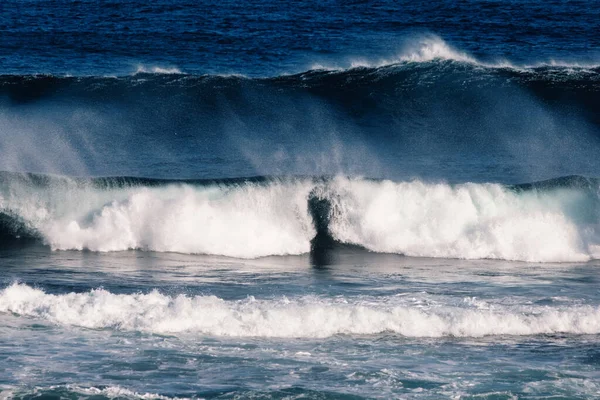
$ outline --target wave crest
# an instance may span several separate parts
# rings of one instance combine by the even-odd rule
[[[112,329],[163,334],[198,334],[216,336],[255,337],[287,337],[324,338],[340,334],[367,335],[389,332],[409,337],[478,337],[494,335],[528,335],[561,333],[584,334],[600,334],[600,308],[590,306],[504,306],[482,307],[480,303],[464,302],[464,306],[450,305],[424,307],[406,303],[403,296],[374,299],[330,298],[311,297],[258,300],[254,298],[238,301],[225,300],[214,296],[167,296],[155,291],[145,294],[119,295],[100,289],[86,293],[50,294],[23,284],[14,284],[0,291],[0,311],[41,319],[60,325],[99,329]]]
[[[486,68],[498,68],[518,70],[522,71],[547,67],[589,70],[600,67],[600,63],[584,62],[575,62],[553,59],[531,63],[518,64],[505,59],[501,59],[494,61],[482,61],[464,51],[455,48],[438,36],[434,35],[427,35],[412,40],[404,45],[402,50],[396,56],[373,60],[355,58],[344,64],[329,64],[317,63],[312,65],[311,69],[338,70],[352,68],[380,68],[408,63],[429,63],[435,61],[451,61]]]
[[[600,231],[597,196],[581,190],[559,189],[546,192],[532,191],[519,193],[497,184],[465,184],[461,185],[431,184],[420,182],[372,182],[356,180],[335,181],[333,189],[338,195],[333,197],[335,213],[330,228],[333,236],[341,242],[357,244],[375,252],[398,253],[411,256],[477,259],[484,258],[529,261],[585,261],[599,256]]]
[[[0,187],[0,212],[11,217],[1,227],[6,235],[40,238],[54,249],[69,250],[116,251],[131,249],[220,255],[243,258],[307,253],[316,247],[328,247],[334,242],[356,245],[375,252],[396,253],[411,256],[477,259],[483,258],[543,262],[570,262],[600,258],[600,201],[597,181],[580,177],[567,177],[545,182],[515,186],[470,183],[454,185],[442,183],[380,181],[355,178],[266,178],[236,181],[160,181],[126,178],[83,180],[64,178],[38,178],[36,182],[20,178],[7,180]]]

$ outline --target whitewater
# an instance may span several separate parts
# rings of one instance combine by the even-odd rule
[[[30,176],[10,175],[0,192],[0,210],[10,219],[4,223],[5,234],[36,236],[54,250],[122,251],[133,249],[152,251],[218,255],[242,258],[253,258],[274,255],[296,255],[310,252],[317,235],[329,235],[333,242],[359,246],[369,251],[402,254],[407,256],[473,259],[497,259],[546,262],[587,261],[599,257],[600,231],[598,185],[596,181],[575,177],[565,179],[566,184],[560,185],[560,181],[541,182],[528,189],[497,184],[465,184],[429,183],[420,181],[398,182],[339,177],[329,178],[266,178],[262,181],[204,184],[165,182],[149,186],[133,180],[121,186],[108,184],[103,187],[93,181],[78,181],[64,177],[52,177],[45,185],[36,185]]]
[[[494,335],[527,335],[569,333],[578,334],[600,334],[600,308],[580,305],[556,307],[515,304],[513,299],[496,299],[492,304],[474,299],[464,299],[463,304],[452,304],[455,300],[442,298],[430,299],[422,295],[417,298],[395,297],[321,298],[312,296],[293,299],[286,298],[258,300],[252,297],[244,300],[229,301],[213,296],[166,296],[155,290],[147,294],[117,295],[101,289],[85,293],[70,293],[62,295],[52,295],[26,285],[14,284],[0,291],[0,311],[46,320],[50,323],[92,329],[107,328],[128,331],[137,331],[160,334],[187,334],[236,337],[323,338],[341,334],[350,335],[368,335],[391,333],[411,337],[478,337]]]

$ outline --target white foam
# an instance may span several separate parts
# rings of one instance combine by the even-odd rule
[[[430,36],[419,39],[407,46],[402,53],[397,57],[397,61],[404,62],[426,62],[438,59],[445,60],[451,60],[469,63],[479,63],[476,59],[464,52],[458,50],[449,45],[443,40],[436,36]]]
[[[81,394],[93,396],[97,396],[99,395],[104,396],[110,399],[116,399],[129,398],[138,399],[177,400],[185,400],[186,398],[164,396],[154,393],[143,393],[134,391],[118,386],[109,386],[101,388],[93,387],[85,387],[73,385],[67,385],[65,389]]]
[[[117,295],[101,289],[86,293],[50,294],[23,284],[14,284],[0,291],[0,312],[14,313],[19,316],[36,318],[60,325],[99,329],[112,329],[163,334],[187,334],[244,337],[282,337],[323,338],[338,334],[365,335],[389,332],[411,337],[478,337],[492,335],[529,335],[559,333],[584,334],[600,334],[600,308],[590,306],[566,306],[562,307],[498,304],[485,308],[473,306],[471,302],[445,305],[440,301],[425,305],[407,300],[405,296],[370,298],[333,298],[305,297],[294,299],[283,298],[260,300],[250,298],[240,301],[228,301],[212,296],[167,296],[155,291],[145,294]]]
[[[112,201],[96,209],[92,208],[89,215],[74,215],[69,213],[65,216],[45,221],[38,226],[52,249],[87,249],[95,251],[115,251],[133,249],[221,255],[243,258],[253,258],[268,255],[302,254],[308,252],[314,231],[307,209],[306,200],[308,189],[305,185],[272,184],[268,186],[250,185],[228,189],[218,188],[196,188],[186,185],[178,185],[165,188],[142,188],[130,191],[125,198]]]
[[[23,218],[42,235],[46,243],[56,250],[120,251],[129,249],[219,255],[242,258],[253,258],[272,255],[290,255],[308,253],[315,231],[307,203],[312,191],[332,203],[332,212],[329,227],[334,238],[341,242],[359,245],[374,252],[397,253],[412,256],[475,259],[485,258],[542,262],[577,262],[600,258],[600,218],[595,211],[599,205],[598,196],[582,190],[563,188],[541,191],[516,192],[497,184],[469,184],[451,185],[443,183],[372,181],[361,179],[336,178],[324,184],[307,180],[274,181],[262,184],[218,185],[203,187],[184,184],[174,184],[161,187],[133,187],[101,189],[89,184],[75,184],[68,179],[44,189],[16,183],[0,189],[0,208]]]
[[[482,258],[546,262],[583,261],[599,257],[600,229],[598,215],[589,212],[596,207],[597,198],[590,198],[582,191],[563,189],[545,192],[536,191],[517,193],[497,184],[465,184],[453,186],[446,184],[428,184],[417,181],[401,183],[338,179],[327,189],[336,195],[331,195],[335,212],[330,227],[335,238],[343,242],[357,244],[376,252],[397,253],[414,256],[477,259]]]
[[[173,74],[182,74],[181,70],[175,67],[148,66],[140,65],[138,65],[135,74],[142,73],[161,74],[165,74],[168,75]]]
[[[95,386],[87,387],[76,385],[57,385],[44,388],[39,386],[32,390],[26,390],[15,388],[8,389],[0,393],[0,399],[6,399],[21,398],[30,395],[43,395],[49,392],[53,395],[57,392],[73,392],[85,398],[97,396],[102,396],[109,399],[135,399],[178,400],[183,400],[188,398],[169,397],[153,393],[143,393],[134,391],[118,386],[94,387]]]
[[[479,59],[446,43],[443,39],[435,35],[425,35],[414,39],[406,43],[400,51],[394,56],[377,59],[354,58],[345,63],[340,64],[322,63],[314,63],[310,69],[340,70],[360,67],[377,68],[404,63],[423,63],[437,60],[454,61],[489,68],[508,68],[522,70],[528,70],[533,68],[550,67],[580,69],[588,69],[597,68],[600,63],[582,62],[572,62],[553,59],[532,63],[518,64],[505,59],[500,59],[486,62]]]
[[[91,184],[79,184],[68,178],[58,178],[55,184],[43,190],[17,181],[0,191],[0,208],[21,217],[42,234],[45,242],[55,250],[121,251],[131,249],[172,252],[221,255],[242,258],[252,258],[270,255],[302,254],[309,251],[314,229],[307,208],[307,196],[311,187],[308,182],[257,184],[203,187],[181,184],[150,188],[146,187],[130,187],[111,189],[100,189]]]

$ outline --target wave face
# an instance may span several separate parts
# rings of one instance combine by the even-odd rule
[[[0,75],[0,146],[2,170],[95,176],[128,175],[174,178],[267,175],[328,175],[343,174],[398,179],[418,177],[455,181],[504,182],[529,181],[575,173],[595,176],[600,166],[596,156],[600,148],[600,66],[593,64],[550,63],[526,66],[503,62],[485,62],[450,46],[435,36],[410,47],[400,55],[379,61],[351,61],[348,69],[339,69],[336,65],[295,74],[260,78],[235,75],[196,75],[155,67],[140,67],[137,74],[114,77],[98,76]]]
[[[576,305],[559,307],[524,305],[491,305],[481,301],[470,301],[466,305],[440,304],[433,307],[413,304],[404,297],[352,298],[329,298],[309,297],[290,299],[257,300],[253,298],[237,301],[224,300],[214,296],[167,296],[155,291],[145,294],[119,295],[100,289],[86,293],[50,294],[23,284],[14,284],[0,292],[0,311],[45,320],[55,324],[96,329],[112,329],[162,334],[194,334],[242,337],[284,337],[324,338],[339,334],[368,335],[388,332],[410,337],[477,337],[495,335],[528,335],[561,333],[584,334],[600,334],[600,311],[598,307]]]
[[[82,179],[4,173],[0,193],[0,207],[4,216],[3,235],[16,241],[38,240],[57,250],[121,251],[130,249],[219,255],[242,258],[253,258],[272,255],[297,255],[329,248],[338,244],[351,244],[376,252],[404,254],[408,256],[477,259],[483,258],[548,262],[586,261],[600,257],[600,203],[598,180],[579,177],[568,177],[525,185],[425,183],[421,181],[399,182],[344,178],[258,178],[211,181],[175,181],[127,178]]]
[[[139,102],[145,101],[138,94],[142,93],[151,98],[158,95],[175,95],[180,99],[199,96],[204,106],[210,107],[216,103],[215,93],[233,101],[242,99],[246,91],[271,91],[292,95],[303,92],[348,102],[363,95],[367,101],[364,105],[385,101],[364,94],[376,92],[389,95],[412,92],[436,86],[443,93],[451,87],[464,92],[478,88],[508,88],[515,85],[532,90],[537,95],[549,99],[566,90],[572,95],[592,95],[599,92],[600,64],[586,64],[553,62],[530,65],[513,64],[507,61],[486,63],[453,49],[439,39],[427,41],[414,51],[393,58],[376,61],[351,61],[345,68],[335,65],[314,65],[312,69],[299,73],[257,78],[236,74],[225,75],[197,74],[188,74],[175,69],[148,68],[140,67],[133,75],[109,76],[69,76],[42,74],[26,75],[0,75],[0,93],[12,102],[23,103],[53,98],[66,100],[75,98],[119,102],[130,101],[135,96]],[[352,99],[343,98],[352,93]]]

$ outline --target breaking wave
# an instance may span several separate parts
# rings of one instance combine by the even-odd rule
[[[156,291],[145,294],[114,294],[100,288],[86,293],[50,294],[23,284],[13,284],[0,292],[0,312],[41,319],[55,324],[96,329],[111,329],[162,334],[198,334],[216,336],[255,337],[287,337],[324,338],[339,334],[366,335],[389,332],[409,337],[478,337],[494,335],[528,335],[561,333],[578,334],[600,334],[600,311],[598,307],[580,305],[552,306],[489,304],[471,299],[460,304],[445,304],[438,302],[418,302],[404,296],[377,298],[324,298],[311,296],[294,299],[283,298],[258,300],[252,297],[244,300],[232,301],[212,296],[167,296]]]
[[[348,65],[343,66],[347,68],[358,68],[362,67],[371,68],[377,68],[405,63],[425,63],[435,61],[452,61],[469,64],[480,67],[487,68],[499,68],[520,70],[524,70],[545,67],[551,67],[581,69],[592,69],[600,67],[600,63],[557,60],[553,59],[531,63],[518,64],[505,59],[499,59],[495,61],[482,61],[464,51],[455,48],[438,36],[434,35],[425,35],[409,42],[404,45],[402,50],[396,56],[376,60],[354,59],[350,61]],[[341,68],[337,65],[330,65],[314,64],[313,69],[323,69],[332,70]]]
[[[388,96],[398,92],[407,93],[436,85],[442,88],[449,85],[455,90],[466,92],[487,87],[500,89],[512,84],[523,87],[549,99],[555,99],[557,92],[564,95],[598,93],[600,63],[552,60],[521,65],[505,60],[491,62],[481,61],[465,52],[454,48],[437,36],[427,36],[408,44],[398,55],[378,60],[355,59],[339,64],[314,63],[308,71],[265,77],[248,77],[241,74],[188,74],[176,67],[149,66],[141,65],[130,75],[92,76],[69,76],[45,74],[15,75],[0,75],[0,96],[5,96],[16,103],[53,98],[98,100],[118,102],[123,100],[123,95],[127,91],[126,101],[140,94],[151,98],[156,94],[175,94],[180,98],[201,96],[203,102],[208,102],[218,93],[232,101],[249,90],[265,91],[278,95],[295,95],[302,92],[333,99],[353,93],[356,99],[362,98],[368,85],[368,93]],[[140,95],[135,102],[144,102]]]
[[[419,181],[398,182],[339,177],[294,177],[284,178],[266,177],[214,180],[181,181],[128,178],[105,178],[87,179],[4,173],[0,182],[0,225],[2,238],[12,242],[39,241],[56,250],[120,251],[129,249],[218,255],[242,258],[252,258],[274,255],[297,255],[341,244],[355,245],[374,252],[395,253],[409,256],[478,259],[482,258],[546,262],[586,261],[600,257],[600,202],[598,180],[574,176],[523,185],[430,183]]]

